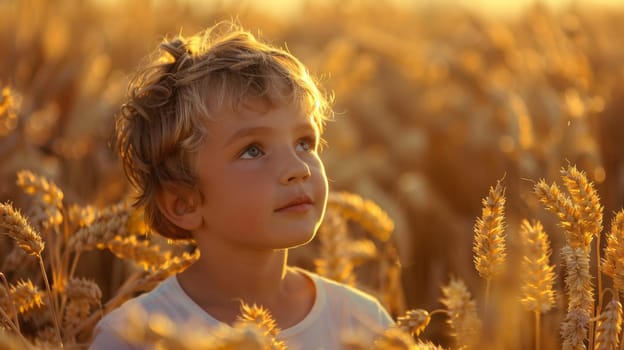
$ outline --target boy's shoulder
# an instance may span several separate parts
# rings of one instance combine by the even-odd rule
[[[312,338],[322,335],[332,334],[336,330],[363,332],[367,334],[379,334],[394,324],[394,320],[379,301],[373,295],[349,285],[338,282],[303,269],[303,273],[313,280],[316,288],[316,298],[315,303],[307,318],[308,324],[305,319],[301,324],[307,325],[307,332],[301,337],[312,337],[299,343],[315,342]],[[326,342],[324,348],[336,348],[335,344],[339,343],[339,339],[333,339],[336,343]],[[290,335],[292,329],[287,329],[283,331]]]
[[[95,332],[108,331],[114,331],[118,333],[127,330],[135,325],[143,327],[146,321],[152,315],[160,315],[165,316],[173,322],[186,320],[197,317],[197,313],[185,294],[177,282],[175,275],[164,280],[152,290],[126,301],[119,307],[105,315],[96,326]]]
[[[166,279],[160,283],[152,290],[130,299],[126,301],[121,305],[103,317],[101,322],[105,323],[113,321],[120,321],[121,318],[125,318],[128,314],[140,309],[147,313],[157,312],[162,311],[164,303],[163,304],[164,299],[169,299],[173,293],[171,286],[174,276],[173,276]]]
[[[376,297],[360,289],[354,287],[328,278],[309,271],[304,270],[307,275],[312,278],[318,289],[317,293],[321,293],[330,307],[337,306],[343,307],[349,305],[360,310],[370,310],[374,312],[380,312],[386,315],[386,311]]]
[[[169,277],[152,290],[141,295],[125,301],[122,305],[105,315],[96,325],[93,334],[93,340],[89,348],[90,350],[111,349],[129,350],[135,348],[132,344],[127,341],[128,337],[145,327],[146,321],[151,313],[157,313],[161,314],[166,312],[165,306],[172,296],[171,285],[174,277]]]
[[[329,278],[310,271],[301,269],[306,274],[315,281],[317,285],[321,286],[326,289],[327,292],[331,292],[333,296],[340,297],[350,297],[354,298],[363,302],[375,302],[376,300],[374,296],[359,289],[350,285],[339,282]]]

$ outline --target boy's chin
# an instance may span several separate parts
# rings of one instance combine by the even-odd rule
[[[294,234],[287,240],[281,243],[281,247],[275,249],[290,249],[299,247],[305,245],[314,239],[315,235],[315,232],[303,232],[301,233]]]
[[[288,248],[296,248],[307,244],[311,242],[314,238],[316,236],[314,232],[313,234],[308,235],[306,238],[297,243]]]

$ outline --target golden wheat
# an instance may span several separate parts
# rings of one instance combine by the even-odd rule
[[[358,223],[380,240],[384,241],[388,240],[394,229],[394,223],[382,209],[374,202],[363,198],[356,194],[345,192],[340,192],[336,193],[332,192],[329,196],[327,205],[328,209],[337,211],[343,217],[349,220],[352,220]]]
[[[553,306],[555,302],[555,293],[553,289],[555,278],[554,270],[555,266],[549,264],[549,260],[551,252],[548,237],[544,231],[541,223],[537,221],[532,224],[525,220],[521,224],[520,234],[524,247],[525,255],[523,256],[522,269],[524,273],[522,277],[523,281],[522,286],[522,291],[523,297],[521,301],[523,305],[528,311],[542,313],[549,311]]]
[[[399,350],[404,350],[413,349],[415,345],[414,339],[410,335],[399,328],[391,327],[384,332],[379,338],[375,339],[373,349],[378,350],[384,349]]]
[[[567,314],[561,328],[562,344],[564,349],[579,349],[584,348],[586,339],[593,347],[594,339],[594,325],[591,321],[594,315],[594,289],[590,268],[591,241],[597,236],[597,253],[596,260],[598,271],[601,271],[600,261],[600,233],[602,229],[602,206],[592,183],[588,181],[584,173],[579,171],[573,165],[567,168],[561,170],[562,178],[571,196],[562,193],[556,183],[549,186],[542,179],[535,187],[535,192],[540,200],[548,209],[559,217],[559,224],[564,230],[566,234],[566,244],[561,251],[565,266],[565,288],[568,298]],[[598,273],[598,306],[597,313],[600,314],[600,308],[602,301],[602,277]]]
[[[69,299],[82,300],[86,301],[90,305],[97,305],[101,303],[102,293],[98,284],[94,281],[82,278],[70,278],[65,286],[65,294]]]
[[[331,213],[327,213],[327,215],[324,226],[320,228],[318,234],[321,247],[318,259],[315,259],[316,272],[321,275],[336,281],[350,285],[354,285],[356,281],[353,272],[354,265],[348,252],[350,243],[347,230],[346,221],[338,215]]]
[[[15,94],[9,86],[2,87],[2,93],[0,97],[0,138],[8,134],[13,131],[17,125],[18,117],[17,110],[18,112],[18,107],[16,104]]]
[[[210,350],[233,350],[237,349],[258,350],[281,350],[286,348],[281,342],[274,340],[275,327],[269,330],[267,326],[273,321],[265,310],[261,311],[257,308],[243,306],[241,318],[246,318],[246,320],[237,322],[232,326],[223,324],[207,331],[198,329],[184,324],[175,324],[163,315],[148,315],[140,308],[135,308],[130,314],[129,325],[121,335],[124,339],[132,344],[143,346],[156,346],[160,349],[179,350],[203,349]]]
[[[490,187],[488,196],[482,200],[482,216],[477,219],[474,228],[474,241],[473,245],[474,261],[475,267],[481,277],[486,280],[486,306],[489,298],[490,286],[492,279],[500,275],[503,270],[506,258],[505,243],[505,190],[498,180],[496,187]]]
[[[34,230],[20,212],[14,209],[12,205],[8,203],[0,203],[0,227],[6,230],[4,233],[14,239],[19,247],[25,252],[30,255],[40,256],[44,248],[44,243],[39,233]]]
[[[549,186],[542,178],[535,186],[534,191],[540,200],[548,210],[557,215],[560,221],[559,224],[561,228],[563,228],[566,235],[566,240],[568,245],[574,248],[582,248],[588,250],[593,237],[592,232],[583,232],[581,224],[581,218],[576,207],[570,198],[560,190],[559,186],[555,183]]]
[[[46,204],[57,208],[62,207],[62,202],[64,197],[63,193],[56,184],[44,177],[35,175],[34,173],[28,170],[22,170],[17,173],[17,185],[26,193],[38,197]]]
[[[28,263],[31,256],[26,253],[23,249],[18,246],[14,246],[8,255],[5,256],[0,271],[7,273],[13,272],[19,268],[24,266]]]
[[[397,325],[402,328],[407,332],[417,336],[428,326],[431,320],[431,316],[428,311],[421,309],[416,309],[412,310],[408,310],[404,316],[399,316],[397,319]]]
[[[252,324],[259,328],[262,334],[270,339],[271,339],[271,349],[285,349],[286,347],[285,343],[276,340],[281,330],[278,328],[269,311],[261,306],[255,304],[249,305],[241,302],[241,312],[236,321],[235,327],[243,325]]]
[[[448,285],[442,287],[443,296],[440,300],[445,307],[447,311],[448,318],[447,322],[451,329],[450,333],[454,338],[458,348],[463,349],[471,349],[478,343],[481,329],[481,322],[477,314],[476,307],[476,303],[472,298],[470,293],[461,279],[452,278]]]
[[[113,240],[117,236],[123,237],[128,235],[127,223],[131,215],[131,210],[130,205],[126,200],[122,202],[105,208],[98,212],[95,218],[90,225],[80,229],[71,236],[67,244],[68,249],[76,251],[87,250],[91,250],[95,248],[102,249],[106,248],[109,241]]]
[[[29,169],[50,175],[60,183],[72,184],[65,191],[67,198],[101,208],[122,198],[126,190],[120,171],[108,148],[105,131],[124,91],[124,77],[156,36],[178,31],[180,22],[195,28],[236,13],[246,25],[257,27],[278,41],[286,41],[314,72],[328,73],[322,82],[337,95],[337,111],[347,111],[349,118],[338,118],[327,129],[326,165],[335,189],[347,189],[375,199],[395,220],[404,266],[391,264],[394,277],[402,272],[410,306],[429,308],[435,304],[439,287],[449,273],[462,273],[472,287],[479,284],[478,276],[466,268],[470,253],[470,235],[465,235],[481,195],[478,190],[492,181],[488,174],[510,173],[510,177],[537,178],[556,174],[565,158],[580,163],[605,195],[605,208],[616,211],[621,204],[622,125],[620,96],[623,88],[620,73],[624,50],[617,43],[621,35],[621,9],[605,11],[578,2],[554,11],[544,4],[532,6],[515,19],[502,19],[451,8],[414,11],[381,3],[347,6],[332,2],[307,6],[304,14],[289,22],[254,13],[249,6],[212,6],[205,12],[174,2],[162,4],[131,3],[111,7],[99,2],[80,2],[35,0],[0,2],[0,84],[10,83],[0,94],[0,160],[4,184],[12,184],[16,170]],[[600,223],[575,219],[574,204],[582,202],[572,193],[554,200],[565,220],[560,223],[571,248],[589,249],[589,226],[599,227]],[[518,290],[512,290],[513,298],[493,300],[493,309],[508,316],[502,326],[519,340],[514,348],[529,348],[524,339],[532,338],[523,316],[514,313]],[[1,245],[5,271],[13,281],[26,276],[34,282],[42,278],[29,269],[30,260],[18,269],[8,269],[27,258],[9,245]],[[618,240],[607,244],[603,269],[618,290],[624,286]],[[1,197],[12,200],[27,216],[32,227],[44,236],[48,253],[58,254],[39,224],[35,208],[5,185]],[[509,224],[534,214],[523,193],[509,193]],[[565,314],[567,297],[562,291],[542,335],[545,341]],[[107,294],[114,295],[126,267],[116,263],[111,274],[97,276]],[[83,273],[100,273],[100,266],[110,263],[108,254],[89,253],[79,266]],[[108,228],[110,235],[93,236],[87,247],[106,249],[108,240],[131,231],[118,222]],[[65,234],[72,238],[76,227],[85,228],[91,226],[86,212],[84,224],[65,216],[69,229]],[[29,335],[55,342],[50,323]],[[168,268],[139,275],[154,282],[169,274]],[[508,263],[520,265],[514,246],[510,238]],[[26,343],[5,340],[0,333],[0,349],[10,342],[21,349]],[[514,287],[525,270],[504,280]],[[433,336],[446,343],[445,330],[437,328]],[[559,235],[552,235],[553,250],[560,251]],[[377,263],[389,253],[377,245]],[[588,205],[577,205],[578,218],[591,216],[582,212]],[[46,255],[46,270],[59,268]],[[63,272],[54,284],[62,286],[68,274]],[[80,238],[70,252],[82,250]],[[397,300],[387,292],[382,300]],[[49,218],[51,223],[59,223],[59,216]],[[180,260],[182,268],[193,258]],[[549,348],[561,348],[554,339]],[[364,276],[373,264],[363,267]],[[516,188],[510,180],[509,190]]]
[[[41,308],[44,304],[44,297],[42,292],[29,280],[25,281],[19,281],[16,285],[10,286],[10,290],[6,291],[5,288],[0,286],[0,304],[7,314],[11,318],[18,316],[11,313],[13,309],[20,314],[22,314],[34,309]]]
[[[200,258],[200,251],[196,248],[192,253],[185,252],[178,256],[171,257],[166,262],[138,281],[136,290],[149,291],[159,283],[168,277],[183,271]]]
[[[622,305],[618,300],[614,298],[607,305],[603,312],[599,316],[597,322],[595,343],[594,348],[597,350],[605,350],[616,349],[619,342],[619,335],[621,331],[622,317]]]
[[[593,288],[591,280],[589,256],[585,250],[581,248],[572,248],[568,246],[564,246],[561,251],[564,261],[566,269],[565,284],[568,297],[568,313],[562,326],[563,349],[575,349],[584,348],[584,342],[587,338],[587,334],[594,302],[593,295]]]
[[[146,270],[155,270],[166,263],[171,258],[171,251],[162,251],[160,247],[147,240],[143,241],[138,240],[136,236],[123,237],[119,236],[116,236],[107,243],[107,248],[120,259],[124,259],[132,261],[139,265]]]
[[[541,348],[540,338],[541,328],[541,314],[550,310],[553,306],[555,302],[555,294],[553,287],[555,281],[554,266],[549,264],[549,260],[551,253],[548,237],[544,231],[541,223],[537,220],[534,224],[530,224],[527,220],[523,220],[520,230],[520,236],[522,240],[524,253],[522,264],[523,275],[522,276],[522,297],[521,302],[525,309],[535,314],[535,332],[536,350]]]
[[[602,230],[603,212],[603,206],[601,205],[599,197],[593,183],[588,180],[586,175],[583,171],[579,171],[574,165],[567,168],[562,168],[561,172],[564,183],[569,192],[572,199],[577,208],[582,219],[583,226],[583,230],[592,235],[599,237]]]
[[[614,286],[618,291],[624,291],[624,210],[620,210],[613,219],[611,224],[611,228],[607,235],[607,243],[604,254],[605,256],[602,267],[604,273],[612,278]]]

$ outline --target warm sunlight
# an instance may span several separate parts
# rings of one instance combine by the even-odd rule
[[[141,349],[181,350],[210,349],[526,350],[623,349],[624,227],[624,0],[272,0],[21,0],[0,2],[0,349],[58,350]]]

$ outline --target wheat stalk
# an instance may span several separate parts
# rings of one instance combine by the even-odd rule
[[[535,187],[535,192],[540,200],[548,209],[559,217],[559,224],[566,234],[566,246],[562,248],[562,253],[566,266],[566,274],[565,281],[568,298],[568,314],[562,326],[563,345],[565,349],[577,349],[583,347],[588,330],[589,332],[589,344],[593,347],[594,325],[591,321],[594,313],[593,285],[591,281],[591,276],[589,262],[591,251],[591,242],[594,236],[599,237],[602,229],[602,205],[592,183],[587,180],[585,174],[571,166],[566,169],[561,169],[562,179],[571,196],[563,194],[556,184],[549,186],[541,179]],[[599,304],[602,295],[601,275],[598,279],[599,286]],[[600,272],[600,249],[597,245],[597,264]],[[600,304],[596,313],[600,314]],[[586,336],[579,336],[582,332]]]
[[[564,194],[556,183],[549,186],[542,178],[535,186],[534,191],[538,198],[545,206],[548,210],[557,215],[559,219],[559,226],[564,229],[566,241],[568,245],[574,248],[582,248],[586,250],[590,250],[590,244],[593,237],[592,233],[583,231],[581,223],[581,218],[577,208],[572,201],[570,197]]]
[[[85,320],[91,315],[90,311],[93,306],[100,306],[102,295],[99,285],[91,280],[80,278],[69,278],[65,286],[63,303],[61,307],[61,313],[64,314],[64,324],[65,334],[70,334],[73,329],[77,328],[79,324]]]
[[[73,251],[91,250],[95,248],[101,249],[105,249],[109,241],[113,240],[117,236],[126,237],[129,233],[128,226],[128,222],[132,212],[129,202],[123,201],[119,203],[100,210],[97,214],[91,225],[85,227],[78,230],[75,234],[71,236],[67,244],[67,249]]]
[[[10,292],[11,288],[4,274],[0,272],[0,278],[3,284],[0,288],[0,312],[6,323],[14,330],[16,334],[22,337],[18,315],[15,306],[13,299]],[[11,318],[11,315],[14,315],[14,319]],[[4,326],[1,322],[0,326]]]
[[[175,324],[165,316],[161,314],[149,314],[138,306],[129,311],[128,325],[120,335],[131,344],[142,347],[156,348],[166,350],[191,350],[195,349],[216,350],[252,349],[273,350],[282,350],[286,348],[274,341],[273,336],[267,336],[264,332],[256,323],[251,321],[238,323],[233,326],[222,324],[211,329],[207,332],[203,329],[198,329],[190,324]]]
[[[624,291],[624,210],[620,210],[613,219],[611,223],[611,228],[606,237],[607,239],[607,243],[604,254],[604,258],[602,266],[602,271],[613,279],[613,283],[617,291]]]
[[[431,316],[435,314],[444,313],[447,311],[441,310],[435,310],[430,313],[426,310],[422,309],[414,309],[406,311],[405,315],[397,317],[397,326],[401,328],[406,332],[411,334],[417,336],[424,331],[429,324],[431,320]]]
[[[555,293],[553,288],[555,277],[553,265],[549,265],[549,259],[551,252],[548,237],[544,231],[541,223],[537,221],[532,224],[525,220],[521,223],[520,236],[523,243],[525,254],[523,258],[522,268],[525,273],[522,277],[523,278],[522,291],[523,297],[521,301],[524,307],[531,312],[543,313],[549,311],[554,304]]]
[[[23,192],[35,199],[35,200],[29,212],[29,216],[32,222],[36,222],[43,229],[58,228],[64,219],[63,213],[64,205],[63,207],[64,192],[52,181],[44,176],[38,175],[29,170],[22,170],[17,173],[16,185],[21,188]],[[68,239],[64,235],[63,240]]]
[[[349,252],[350,241],[345,220],[341,217],[332,212],[328,212],[318,233],[319,239],[321,246],[319,255],[321,256],[314,261],[316,268],[316,272],[321,275],[336,281],[350,285],[355,285],[355,277],[353,273],[354,266],[351,259]]]
[[[0,348],[7,350],[38,350],[22,337],[16,336],[2,330],[0,330]],[[51,347],[48,349],[52,350],[55,348]]]
[[[522,268],[525,273],[522,276],[522,293],[523,297],[520,301],[526,310],[534,313],[535,319],[535,350],[541,349],[540,336],[540,314],[550,310],[555,302],[554,298],[555,294],[553,288],[555,276],[554,271],[554,266],[549,265],[549,259],[551,252],[548,237],[544,231],[541,223],[537,221],[532,225],[527,220],[523,220],[520,231],[520,236],[523,243],[525,253],[523,257]]]
[[[566,169],[562,167],[561,172],[563,181],[570,194],[572,200],[577,207],[582,220],[583,231],[596,237],[599,238],[602,230],[603,214],[603,207],[600,202],[600,198],[592,182],[588,181],[586,175],[583,171],[579,171],[575,166],[570,166]]]
[[[277,341],[276,339],[281,331],[277,326],[269,310],[261,306],[255,304],[249,305],[245,303],[241,303],[241,312],[236,321],[234,327],[240,327],[249,324],[255,325],[261,332],[264,336],[270,338],[271,348],[274,349],[286,349],[285,342]]]
[[[0,138],[4,137],[14,130],[17,125],[18,119],[18,104],[16,99],[15,94],[9,86],[5,86],[2,90],[2,92],[0,95]]]
[[[603,218],[603,207],[600,202],[600,199],[596,191],[592,182],[588,181],[585,173],[579,170],[574,166],[568,166],[568,169],[562,168],[561,171],[562,179],[579,213],[581,220],[581,230],[586,235],[591,235],[596,238],[596,250],[597,282],[598,307],[595,314],[600,314],[600,309],[602,305],[602,289],[601,259],[600,255],[601,249],[601,237]],[[590,326],[590,345],[593,340],[593,322]]]
[[[597,317],[596,333],[594,349],[599,350],[613,350],[617,348],[619,336],[621,330],[622,318],[622,304],[614,297],[607,305],[603,312]]]
[[[380,208],[377,204],[372,201],[364,199],[360,196],[352,193],[344,192],[330,192],[328,199],[327,208],[338,213],[344,218],[348,220],[352,220],[358,223],[365,229],[372,234],[378,239],[382,241],[388,240],[394,229],[394,222],[390,218],[385,211]]]
[[[37,197],[41,202],[52,210],[62,208],[62,203],[64,196],[64,194],[56,184],[45,177],[36,175],[28,170],[22,170],[17,173],[17,184],[27,194]]]
[[[0,204],[0,227],[6,229],[6,234],[15,240],[19,247],[23,249],[27,254],[36,256],[38,258],[41,271],[47,289],[51,307],[55,320],[55,326],[58,342],[62,344],[56,300],[52,293],[45,269],[41,253],[44,248],[44,244],[39,234],[30,226],[24,217],[9,204]]]
[[[39,257],[44,248],[44,243],[39,233],[35,231],[20,212],[14,209],[12,205],[8,203],[0,204],[0,227],[6,230],[4,233],[14,239],[19,247],[24,250],[27,254]]]
[[[476,304],[467,288],[462,280],[453,278],[448,285],[442,287],[443,296],[441,300],[446,309],[448,317],[447,321],[451,329],[451,334],[454,338],[459,349],[470,349],[474,347],[478,341],[480,335],[481,323],[476,311]]]
[[[108,242],[107,247],[113,254],[119,258],[133,261],[146,270],[156,270],[170,259],[171,253],[170,251],[162,251],[159,246],[147,240],[143,241],[139,241],[136,236],[123,237],[117,236]]]
[[[505,190],[498,181],[495,187],[490,187],[488,196],[482,200],[482,216],[478,218],[474,227],[474,242],[473,246],[474,260],[475,267],[481,277],[486,280],[486,306],[488,305],[490,286],[492,279],[498,276],[502,272],[506,257],[505,246],[505,225],[504,208],[506,200],[504,195]]]
[[[31,258],[29,258],[33,256],[27,254],[23,249],[16,245],[15,245],[9,253],[5,257],[0,271],[4,271],[5,273],[9,273],[15,271],[31,262]]]
[[[381,336],[374,340],[374,344],[372,348],[375,350],[390,349],[394,350],[413,349],[415,345],[414,340],[409,334],[410,333],[405,332],[400,328],[395,327],[391,327],[383,332]]]
[[[569,246],[564,246],[561,251],[566,267],[566,275],[564,280],[568,297],[568,313],[562,327],[563,349],[580,349],[585,347],[584,342],[587,338],[587,334],[594,302],[593,295],[593,291],[589,269],[589,256],[585,250],[581,248],[573,248]]]

